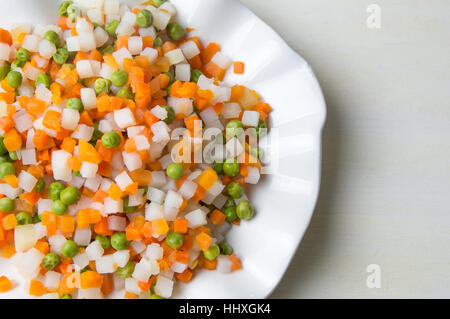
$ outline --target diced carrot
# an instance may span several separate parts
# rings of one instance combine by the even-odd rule
[[[0,28],[0,42],[5,43],[10,46],[13,44],[13,40],[11,35],[10,32],[2,28]]]
[[[74,65],[76,65],[78,61],[85,60],[89,60],[89,56],[85,53],[81,51],[78,51],[73,62]]]
[[[211,168],[209,167],[207,167],[198,178],[198,184],[206,190],[209,190],[218,179],[217,173]]]
[[[212,261],[206,260],[208,259],[203,258],[202,261],[202,268],[209,270],[215,270],[217,266],[218,259],[217,258]]]
[[[3,229],[8,230],[14,229],[15,228],[17,224],[17,220],[14,214],[7,214],[7,215],[3,217],[2,222]]]
[[[17,131],[16,129],[10,129],[4,136],[3,144],[9,152],[12,152],[17,150],[21,148],[22,144],[22,140],[21,136]]]
[[[46,128],[58,131],[61,129],[60,121],[61,115],[61,113],[53,110],[47,110],[44,115],[43,121],[42,123]]]
[[[245,64],[242,62],[235,61],[233,66],[234,68],[234,73],[237,74],[243,74],[244,72]]]
[[[94,271],[88,271],[82,272],[80,276],[80,286],[82,289],[95,288],[101,288],[102,286],[103,280],[103,276],[102,276],[98,273]]]
[[[67,165],[71,170],[80,171],[82,163],[79,157],[73,156],[69,158],[67,162]]]
[[[110,177],[110,176],[112,172],[112,166],[110,163],[106,162],[101,162],[99,165],[99,167],[97,173],[102,176],[106,177]]]
[[[139,297],[136,294],[126,291],[124,295],[124,298],[127,299],[136,299]]]
[[[106,218],[102,218],[102,220],[94,225],[94,230],[97,234],[105,236],[110,236],[114,233],[109,228],[107,219]]]
[[[126,140],[124,147],[125,152],[130,153],[132,153],[136,151],[136,147],[135,140],[132,138],[130,138]]]
[[[4,178],[5,182],[10,186],[14,188],[17,188],[18,186],[18,179],[16,175],[10,174],[11,175],[6,175]]]
[[[43,254],[47,254],[50,250],[48,242],[43,240],[38,240],[40,241],[37,241],[34,247],[35,248]]]
[[[220,48],[219,44],[215,43],[211,42],[213,43],[209,43],[208,45],[201,53],[202,64],[205,65],[211,61],[211,60],[214,56],[220,49]]]
[[[47,290],[43,284],[39,281],[35,280],[31,280],[30,282],[29,293],[30,295],[38,297],[41,296],[47,292]]]
[[[144,36],[142,37],[143,45],[143,49],[147,48],[148,47],[154,48],[153,47],[154,43],[153,38],[152,36]]]
[[[12,257],[16,252],[15,250],[15,246],[11,244],[7,244],[1,248],[1,256],[4,258],[8,258],[8,259]]]
[[[13,289],[14,286],[12,281],[10,280],[5,276],[1,276],[0,279],[0,293],[3,293],[8,291],[12,289]]]
[[[213,62],[209,62],[204,68],[203,70],[206,76],[207,75],[209,77],[213,77],[221,81],[224,79],[226,72],[227,71],[223,69]]]
[[[178,48],[178,46],[174,43],[170,41],[167,41],[163,44],[162,49],[165,55],[168,52],[172,51]]]
[[[123,195],[123,193],[119,186],[117,184],[113,183],[112,183],[108,190],[108,195],[111,199],[116,200],[116,201],[121,199]]]
[[[219,210],[215,209],[209,216],[209,217],[211,221],[214,225],[220,225],[224,223],[226,218],[226,215]]]
[[[203,251],[207,250],[210,246],[212,241],[212,238],[207,234],[202,232],[196,236],[195,239],[196,242],[200,249],[204,250]]]
[[[165,219],[158,219],[152,222],[153,236],[157,237],[167,233],[169,231],[169,227]]]
[[[81,161],[84,161],[96,164],[100,164],[101,160],[100,156],[94,147],[89,143],[83,140],[80,140],[79,143],[78,150]]]
[[[117,38],[115,49],[116,50],[118,50],[125,47],[126,48],[128,48],[128,42],[129,36],[127,35],[123,36],[121,36]]]
[[[70,137],[67,137],[63,139],[63,143],[61,144],[61,148],[69,153],[73,153],[74,149],[76,145],[76,140]]]
[[[89,227],[90,223],[90,209],[82,209],[80,210],[79,210],[76,216],[77,226],[78,229],[81,229]]]
[[[187,268],[186,270],[181,273],[177,273],[176,276],[177,279],[184,283],[187,283],[192,279],[193,275],[193,271],[191,269]]]
[[[113,280],[110,277],[106,276],[104,277],[103,278],[103,282],[101,288],[101,290],[104,295],[108,295],[112,292],[114,288],[113,284]]]
[[[188,227],[188,222],[186,219],[176,218],[174,222],[174,232],[180,233],[183,234],[187,233]]]
[[[69,215],[62,215],[64,216],[59,216],[57,217],[58,229],[65,233],[70,233],[74,232],[75,228],[75,218]]]
[[[202,188],[204,187],[198,186],[194,195],[192,198],[195,202],[198,202],[204,198],[205,194],[205,190]]]
[[[102,57],[104,58],[103,59],[106,64],[115,70],[119,69],[119,67],[115,59],[112,55],[106,55]]]
[[[5,132],[9,131],[10,130],[14,127],[15,124],[14,123],[9,117],[3,116],[4,117],[0,117],[0,129],[1,129]]]

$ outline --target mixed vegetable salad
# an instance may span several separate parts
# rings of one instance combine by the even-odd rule
[[[242,130],[252,128],[255,137],[265,135],[270,106],[262,102],[256,92],[240,85],[226,86],[222,81],[230,67],[236,75],[244,72],[244,62],[234,62],[221,53],[218,43],[203,44],[200,39],[175,21],[177,10],[170,2],[163,0],[146,1],[132,8],[116,0],[77,0],[61,2],[58,11],[60,16],[57,25],[18,25],[10,30],[0,29],[0,248],[2,258],[8,258],[26,282],[25,291],[33,296],[45,298],[105,298],[114,291],[125,291],[124,298],[171,298],[175,282],[188,283],[199,268],[227,273],[239,270],[242,263],[224,237],[228,230],[253,217],[254,208],[245,195],[245,184],[255,184],[260,180],[262,150],[247,143]],[[211,163],[192,161],[194,152],[207,146],[206,141],[223,151],[215,153]],[[0,292],[17,289],[15,280],[0,275]],[[210,139],[201,133],[212,128],[219,132]],[[180,151],[183,160],[175,162],[173,154]],[[178,139],[171,138],[176,130],[182,131]],[[187,144],[194,146],[183,153]]]

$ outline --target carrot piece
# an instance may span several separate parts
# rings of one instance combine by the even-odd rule
[[[212,241],[212,238],[207,234],[203,232],[202,232],[196,236],[195,239],[196,242],[200,249],[204,250],[203,251],[207,250],[210,246]]]
[[[141,232],[138,227],[132,226],[133,225],[128,225],[126,228],[125,233],[126,231],[126,239],[130,241],[135,240],[141,240],[142,236]]]
[[[143,38],[142,36],[143,45],[143,49],[148,48],[146,47],[150,47],[153,48],[154,44],[153,37],[151,36],[144,36]]]
[[[13,40],[11,35],[10,32],[2,28],[0,28],[0,42],[8,44],[10,47],[13,43]]]
[[[53,110],[47,110],[44,115],[43,121],[42,123],[46,128],[58,131],[61,129],[60,123],[61,113]]]
[[[93,288],[101,288],[103,283],[103,276],[102,276],[98,273],[94,271],[86,271],[80,274],[80,286],[82,289]]]
[[[108,196],[112,199],[117,201],[118,200],[122,198],[123,194],[122,190],[119,187],[119,186],[114,183],[112,183],[108,190]]]
[[[94,60],[100,62],[101,62],[103,58],[102,54],[97,50],[95,49],[90,52],[89,57],[90,60]]]
[[[136,147],[135,140],[132,138],[130,138],[126,140],[124,147],[125,152],[130,153],[132,153],[136,151]]]
[[[136,294],[126,291],[124,295],[124,298],[127,299],[136,299],[139,297]]]
[[[188,222],[186,219],[176,218],[174,222],[174,232],[180,233],[183,234],[187,233],[188,227]]]
[[[104,199],[107,197],[107,193],[103,190],[101,189],[97,191],[92,198],[92,200],[98,202],[103,203]]]
[[[17,220],[14,214],[7,214],[2,220],[2,225],[4,230],[10,230],[15,228],[17,224]]]
[[[185,264],[188,264],[189,262],[189,253],[185,251],[177,250],[175,254],[175,261]]]
[[[76,145],[76,140],[70,137],[66,137],[63,139],[63,143],[61,144],[61,148],[69,153],[73,153],[74,149]]]
[[[172,51],[178,48],[178,46],[174,43],[170,41],[167,41],[163,44],[162,49],[165,55],[168,52]]]
[[[90,209],[82,209],[80,210],[79,210],[76,216],[77,226],[78,229],[81,229],[89,227],[90,223]]]
[[[215,270],[217,266],[218,259],[217,258],[212,261],[210,261],[208,260],[203,258],[202,261],[202,268],[209,270]]]
[[[11,175],[6,175],[4,178],[5,182],[9,185],[14,188],[17,188],[18,186],[18,179],[16,175],[10,174]]]
[[[96,164],[98,164],[102,161],[100,156],[94,147],[94,146],[87,142],[83,140],[79,140],[78,150],[81,161],[84,161]]]
[[[125,188],[125,193],[131,195],[135,195],[138,189],[138,183],[135,182],[129,185]]]
[[[29,293],[30,295],[35,296],[41,296],[47,292],[47,290],[41,282],[36,280],[31,280],[30,282]]]
[[[153,236],[156,237],[160,236],[168,232],[169,231],[169,227],[165,219],[158,219],[152,222]]]
[[[235,63],[234,61],[233,69],[235,74],[242,74],[244,73],[245,65],[243,62],[236,61]]]
[[[104,58],[103,59],[106,64],[115,70],[119,69],[119,67],[115,59],[112,55],[106,55],[102,57]]]
[[[4,258],[10,258],[16,253],[14,245],[7,244],[1,248],[1,256]]]
[[[0,279],[0,292],[3,293],[8,291],[14,288],[12,287],[14,286],[11,280],[10,280],[5,276],[1,276]]]
[[[209,167],[207,167],[198,178],[198,184],[206,190],[209,190],[218,179],[217,173],[211,168]]]
[[[70,233],[74,232],[75,228],[75,218],[69,215],[64,215],[62,216],[57,216],[58,229],[65,233]]]
[[[106,218],[102,218],[102,220],[94,225],[94,230],[97,234],[105,236],[110,236],[114,233],[109,228],[107,219]]]
[[[147,282],[139,281],[138,283],[138,287],[143,291],[149,291],[150,288],[152,284],[152,280],[150,280]]]
[[[0,117],[0,128],[5,132],[6,132],[12,129],[14,126],[15,125],[13,121],[8,117],[4,116],[5,117]]]
[[[101,285],[101,290],[104,295],[106,295],[110,294],[113,290],[113,280],[109,277],[104,277],[103,280],[102,287]]]
[[[7,132],[4,136],[4,140],[3,141],[4,145],[9,152],[12,152],[17,150],[21,148],[22,144],[22,140],[21,136],[17,131],[16,129],[11,129],[11,130]]]
[[[192,198],[195,202],[198,202],[204,198],[205,194],[205,190],[200,186],[198,186],[194,195]]]
[[[71,156],[67,162],[67,166],[73,170],[78,171],[80,171],[82,163],[79,157],[73,156],[72,157]]]
[[[219,44],[212,42],[213,43],[209,43],[207,47],[201,52],[201,56],[202,64],[205,65],[211,61],[211,60],[214,56],[220,49],[220,48]]]
[[[187,268],[186,270],[181,273],[177,273],[176,276],[177,279],[184,283],[187,283],[192,279],[193,275],[193,271],[191,269]]]
[[[215,209],[209,216],[209,217],[211,221],[214,225],[220,225],[224,223],[226,218],[226,215],[219,210]]]
[[[140,231],[143,236],[147,238],[152,238],[153,231],[152,226],[152,224],[149,220],[147,223],[146,221],[142,227],[141,227]]]
[[[127,48],[128,48],[128,43],[129,35],[124,35],[126,36],[121,36],[117,38],[115,49],[116,50],[118,50],[124,47]]]
[[[85,53],[81,51],[78,51],[73,62],[74,65],[76,65],[78,61],[85,60],[89,60],[89,56]]]
[[[112,172],[112,166],[110,163],[106,162],[101,162],[99,165],[98,171],[97,173],[102,176],[106,177],[110,177],[110,176]]]
[[[34,247],[35,248],[43,254],[47,254],[50,250],[48,242],[43,240],[38,240],[40,241],[37,241]]]

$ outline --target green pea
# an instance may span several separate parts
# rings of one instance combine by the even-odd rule
[[[11,66],[6,60],[0,68],[0,81],[4,79],[10,71],[11,70]]]
[[[241,184],[236,182],[230,182],[232,183],[228,184],[226,188],[227,194],[235,199],[237,199],[241,198],[244,193],[244,190]]]
[[[64,215],[67,211],[67,205],[63,202],[61,200],[57,200],[52,203],[52,207],[51,208],[53,212],[57,215]]]
[[[164,105],[160,107],[166,109],[167,113],[167,118],[163,120],[166,124],[170,124],[173,123],[175,117],[175,113],[172,107],[165,105]]]
[[[104,92],[108,94],[110,91],[110,80],[100,78],[96,80],[94,84],[94,88],[96,92],[97,96],[98,95]]]
[[[77,98],[70,98],[66,103],[66,108],[71,109],[77,110],[78,111],[82,111],[84,108],[81,99]]]
[[[126,238],[126,234],[123,232],[115,232],[111,237],[111,245],[114,249],[119,250],[123,250],[127,248],[130,244],[130,243]]]
[[[61,182],[54,182],[49,185],[49,191],[50,199],[53,201],[59,200],[60,198],[60,194],[64,187]]]
[[[0,136],[0,155],[4,155],[8,153],[8,151],[5,146],[3,142],[4,138],[3,136]],[[1,169],[0,171],[1,173]],[[0,176],[1,178],[1,174]]]
[[[57,48],[60,46],[61,42],[60,36],[54,31],[52,30],[50,30],[45,33],[44,38],[45,39],[54,44]]]
[[[156,294],[152,294],[150,297],[150,299],[166,299]]]
[[[166,242],[171,248],[176,249],[180,248],[183,245],[184,241],[184,237],[182,234],[174,232],[172,232],[172,231],[168,233],[165,240]]]
[[[98,235],[96,235],[95,240],[97,240],[100,244],[104,250],[106,250],[110,248],[111,246],[110,238],[106,236]]]
[[[224,213],[226,216],[226,220],[227,222],[231,222],[235,220],[237,217],[236,210],[235,206],[231,206],[226,208],[225,207]]]
[[[41,264],[42,264],[43,268],[50,271],[57,267],[60,263],[60,256],[55,253],[49,253],[44,256],[44,257]]]
[[[19,68],[23,68],[25,64],[25,62],[18,60],[16,60],[12,62],[11,66],[11,70],[14,70]]]
[[[68,240],[63,244],[61,252],[62,256],[66,257],[67,258],[72,258],[76,256],[79,250],[79,246],[73,241],[72,240]]]
[[[243,132],[243,125],[241,121],[237,120],[232,120],[228,122],[226,126],[226,135],[229,137],[235,137],[240,136]]]
[[[6,213],[12,212],[14,209],[15,205],[13,200],[7,197],[4,197],[0,199],[0,211]]]
[[[237,205],[236,212],[238,217],[243,220],[248,220],[252,218],[254,214],[254,212],[253,208],[249,202],[250,201],[244,200],[243,200]]]
[[[227,159],[223,165],[223,170],[227,176],[228,175],[230,177],[234,177],[238,175],[240,170],[240,165],[237,159]]]
[[[111,81],[114,86],[119,87],[123,86],[127,83],[128,79],[128,75],[125,71],[119,70],[117,71],[115,71],[111,76]]]
[[[109,149],[117,147],[121,144],[121,138],[119,134],[115,132],[111,131],[111,132],[106,133],[102,136],[101,140],[102,144],[104,147]]]
[[[172,163],[167,167],[166,171],[167,175],[171,178],[176,180],[182,177],[184,172],[184,169],[182,165],[178,163]]]
[[[198,81],[201,75],[203,75],[203,72],[199,70],[195,69],[192,69],[191,71],[191,75],[190,82],[198,83]]]
[[[257,125],[256,131],[256,135],[259,137],[265,136],[267,133],[267,129],[268,127],[266,122],[262,120],[259,120],[258,127]]]
[[[72,22],[75,22],[77,18],[77,17],[81,16],[81,9],[76,5],[72,3],[72,4],[69,5],[66,10],[67,11],[67,15]]]
[[[170,39],[177,41],[181,40],[185,35],[186,33],[185,29],[182,27],[176,22],[173,22],[169,23],[166,29],[168,35]]]
[[[102,132],[98,129],[99,125],[98,122],[95,122],[93,126],[94,130],[92,137],[90,141],[90,142],[94,144],[94,148],[95,147],[97,140],[102,136]]]
[[[100,53],[103,55],[107,54],[108,53],[113,53],[114,51],[114,47],[112,45],[108,45],[100,49]]]
[[[113,20],[108,21],[105,26],[105,29],[108,34],[112,37],[116,37],[116,30],[120,22],[117,20],[113,19]]]
[[[134,96],[131,90],[132,89],[126,88],[122,88],[124,89],[119,90],[117,94],[118,97],[123,98],[129,99],[132,100],[134,99]]]
[[[222,174],[224,170],[223,171],[224,167],[224,163],[223,162],[219,162],[215,161],[213,163],[213,168],[216,172],[218,174]]]
[[[39,193],[44,190],[46,185],[44,180],[41,178],[39,178],[37,183],[36,184],[35,188],[35,192]]]
[[[53,60],[58,64],[63,65],[68,60],[69,56],[69,52],[67,48],[63,47],[58,49],[57,49],[56,53],[53,56]]]
[[[18,160],[17,152],[15,151],[11,152],[10,151],[8,155],[11,160],[11,161],[15,161]]]
[[[60,196],[61,201],[65,204],[67,205],[71,205],[74,204],[79,201],[80,197],[81,197],[81,193],[79,189],[75,187],[71,186],[70,186],[61,191]]]
[[[118,267],[116,271],[117,276],[121,278],[130,278],[133,273],[135,268],[135,264],[133,262],[129,261],[124,267]]]
[[[63,1],[60,5],[58,9],[58,14],[61,16],[66,16],[68,15],[67,10],[67,8],[74,2],[70,1]]]
[[[230,197],[228,197],[223,207],[226,208],[230,207],[234,207],[236,206],[235,203],[234,199]]]
[[[35,86],[37,87],[41,84],[44,84],[46,88],[49,88],[52,81],[51,82],[51,78],[48,74],[42,73],[40,73],[37,77],[35,82]]]
[[[159,37],[157,37],[154,41],[154,47],[159,47],[163,45],[163,40]]]
[[[30,57],[30,53],[27,49],[23,48],[21,48],[17,51],[16,56],[16,58],[20,61],[25,62],[29,61]]]
[[[212,261],[218,257],[220,253],[220,249],[218,245],[216,245],[209,247],[207,250],[203,251],[203,256],[208,260]]]
[[[149,10],[143,9],[139,11],[139,12],[136,16],[136,24],[141,28],[146,28],[152,25],[153,23],[153,17],[152,13]]]
[[[17,223],[20,225],[24,225],[31,224],[32,222],[32,218],[30,214],[26,212],[21,212],[17,213],[15,217],[16,217]]]
[[[17,88],[21,85],[22,81],[22,75],[20,72],[16,71],[10,71],[7,76],[7,81],[8,85],[12,88]]]
[[[41,215],[37,214],[35,214],[32,218],[32,224],[36,224],[40,222],[41,222]]]
[[[231,255],[233,253],[233,249],[230,245],[225,242],[223,242],[219,244],[220,252],[221,254],[226,255]]]
[[[62,295],[63,296],[59,299],[72,299],[72,295],[68,294],[66,294]]]
[[[153,0],[153,3],[155,7],[159,7],[168,0]]]
[[[259,147],[257,146],[250,149],[250,155],[260,160],[263,156],[263,150]]]
[[[123,207],[124,213],[134,213],[136,211],[137,207],[135,206],[130,206],[128,205],[129,201],[129,197],[128,196],[123,199]]]
[[[3,178],[8,175],[14,175],[15,173],[15,169],[13,164],[9,162],[5,162],[5,163],[0,164],[0,178]]]

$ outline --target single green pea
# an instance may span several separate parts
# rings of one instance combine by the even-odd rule
[[[8,153],[8,151],[5,146],[3,142],[4,138],[3,136],[0,136],[0,155],[4,155]]]
[[[15,161],[18,160],[18,156],[16,151],[12,151],[14,152],[9,152],[9,154],[8,155],[11,161]]]
[[[72,295],[68,294],[66,294],[62,295],[63,296],[59,299],[72,299]]]
[[[227,194],[235,199],[238,199],[242,197],[244,193],[244,190],[241,184],[237,182],[230,182],[232,183],[228,184],[226,188]]]
[[[52,203],[52,208],[51,206],[52,212],[53,212],[57,215],[64,215],[67,211],[67,205],[63,202],[61,200],[57,200]]]
[[[121,138],[119,134],[113,131],[106,133],[102,136],[101,140],[102,144],[104,147],[109,149],[117,147],[121,144]]]
[[[101,78],[100,78],[96,80],[94,84],[94,88],[96,92],[97,96],[98,95],[104,92],[108,94],[110,91],[110,84],[111,86],[110,80]]]
[[[100,53],[103,55],[107,54],[108,53],[113,53],[114,51],[114,47],[112,45],[108,45],[106,46],[105,46],[100,49]]]
[[[95,122],[93,126],[94,130],[93,134],[91,138],[90,142],[94,143],[94,148],[98,139],[101,138],[102,134],[102,133],[99,129],[99,123],[97,122]]]
[[[153,23],[153,17],[152,13],[148,10],[147,9],[143,9],[139,11],[139,12],[136,16],[136,24],[141,28],[146,28],[152,25]]]
[[[66,257],[67,258],[72,258],[76,256],[79,250],[79,246],[73,241],[72,240],[68,240],[63,244],[61,252],[62,256]]]
[[[223,165],[223,170],[227,176],[228,175],[230,177],[234,177],[238,175],[240,170],[240,166],[239,162],[235,159],[229,158],[231,159],[227,159]]]
[[[42,264],[43,268],[50,271],[57,267],[60,263],[60,256],[55,253],[49,253],[44,256],[44,257],[41,264]]]
[[[60,198],[60,194],[64,187],[61,182],[54,182],[49,185],[49,191],[50,199],[53,201],[59,200]]]
[[[168,233],[165,240],[166,242],[171,248],[176,249],[180,248],[183,245],[184,241],[184,237],[182,234],[174,232],[172,232],[172,231]]]
[[[40,73],[37,77],[35,82],[35,86],[37,87],[41,84],[44,84],[46,88],[49,88],[52,81],[50,76],[49,75],[44,73]]]
[[[54,44],[57,48],[60,46],[61,42],[60,36],[54,31],[52,30],[50,30],[45,33],[44,38],[45,39]]]
[[[3,178],[8,175],[14,175],[15,173],[15,169],[13,164],[9,162],[5,162],[5,163],[0,164],[0,178]]]
[[[135,264],[133,262],[129,261],[124,267],[118,267],[116,271],[117,276],[121,278],[130,278],[133,273],[135,268]]]
[[[76,5],[72,3],[72,4],[69,5],[66,10],[67,14],[67,15],[72,22],[75,22],[77,18],[81,16],[81,8]]]
[[[76,98],[75,97],[67,100],[66,104],[66,108],[71,109],[78,110],[76,111],[81,111],[84,109],[83,104],[81,100],[82,99]]]
[[[131,90],[132,89],[126,88],[122,88],[124,89],[119,90],[117,94],[118,97],[123,98],[129,99],[132,100],[134,99],[134,96]]]
[[[243,132],[243,125],[241,121],[237,120],[230,120],[226,125],[226,135],[229,137],[235,137],[240,136]]]
[[[266,122],[260,119],[258,125],[256,129],[256,133],[257,137],[261,137],[266,135],[267,133],[267,129],[268,127]]]
[[[4,197],[0,199],[0,211],[6,213],[12,212],[14,210],[15,206],[14,201],[11,199],[7,197]]]
[[[259,159],[260,161],[263,156],[263,150],[259,147],[258,146],[250,148],[250,155],[258,159],[258,161]]]
[[[123,250],[127,248],[130,244],[130,243],[126,238],[126,234],[123,232],[115,232],[111,237],[111,245],[114,249],[119,250]]]
[[[120,22],[117,20],[113,19],[113,20],[108,21],[105,26],[105,29],[108,34],[112,37],[116,37],[116,30]]]
[[[41,222],[41,216],[39,214],[35,214],[32,218],[32,224],[36,224],[40,222]]]
[[[129,201],[129,197],[128,196],[123,199],[123,209],[124,213],[134,213],[136,211],[137,207],[135,206],[130,206],[128,205]]]
[[[203,75],[203,72],[199,70],[195,69],[192,69],[191,71],[191,75],[190,82],[198,83],[198,81],[201,75]]]
[[[160,296],[156,294],[152,294],[150,297],[150,299],[165,299],[165,298]]]
[[[159,37],[157,37],[154,41],[154,47],[159,47],[163,45],[163,40]]]
[[[128,75],[125,71],[119,70],[117,71],[115,71],[111,76],[111,81],[113,85],[117,87],[121,87],[125,85],[127,83],[128,79]]]
[[[203,256],[208,260],[212,261],[217,258],[220,254],[220,249],[218,245],[216,245],[209,247],[207,250],[203,251]]]
[[[235,206],[231,206],[226,208],[225,207],[224,213],[226,216],[226,220],[227,222],[231,222],[235,220],[237,217],[236,210]]]
[[[155,7],[159,7],[168,0],[153,0],[153,3]]]
[[[53,56],[53,60],[58,64],[62,65],[66,63],[66,62],[69,58],[69,52],[67,48],[66,47],[62,47],[62,48],[57,49],[56,53]]]
[[[167,124],[169,124],[173,123],[175,117],[175,113],[172,107],[165,105],[161,106],[163,108],[167,111],[167,119],[166,117],[163,121]]]
[[[0,81],[4,79],[10,71],[11,70],[11,66],[6,60],[0,68]]]
[[[250,201],[244,200],[243,200],[237,205],[236,212],[238,217],[243,220],[248,220],[252,218],[254,214],[254,212],[253,208],[249,202]]]
[[[106,236],[98,235],[96,235],[95,240],[97,240],[100,244],[104,250],[106,250],[110,248],[111,246],[110,238]]]
[[[17,52],[16,54],[16,58],[20,61],[25,62],[29,61],[30,57],[31,56],[29,51],[28,50],[24,48],[20,48]]]
[[[221,254],[226,255],[231,255],[233,253],[233,249],[229,244],[225,242],[221,242],[219,245],[220,251]]]
[[[35,192],[39,193],[44,190],[46,185],[44,180],[41,178],[39,178],[37,183],[36,184],[35,188]]]
[[[16,60],[11,63],[11,70],[14,70],[19,68],[23,68],[25,64],[25,62],[18,60]]]
[[[171,178],[176,180],[182,177],[184,172],[184,169],[182,165],[178,163],[172,163],[167,167],[166,171],[167,175]]]
[[[213,164],[213,168],[216,172],[218,174],[222,174],[224,170],[224,164],[225,163],[221,162],[214,161]]]
[[[182,27],[176,22],[173,22],[169,23],[166,29],[168,35],[170,39],[177,41],[181,40],[185,35],[186,33],[185,29]]]
[[[24,225],[31,224],[32,222],[32,217],[29,213],[25,212],[21,212],[17,213],[15,217],[16,217],[17,223],[20,225]]]
[[[65,204],[67,205],[71,205],[74,204],[79,201],[80,197],[81,197],[81,193],[79,189],[73,186],[70,186],[61,191],[60,196],[61,201]]]
[[[228,197],[223,207],[226,208],[230,207],[234,207],[236,206],[235,203],[234,199],[230,197]]]
[[[66,16],[66,18],[68,14],[67,12],[67,8],[74,2],[70,1],[63,1],[60,5],[58,9],[58,14],[61,16]]]
[[[20,72],[16,71],[10,71],[7,76],[7,81],[8,85],[12,88],[17,88],[21,85],[22,81],[22,75]]]

